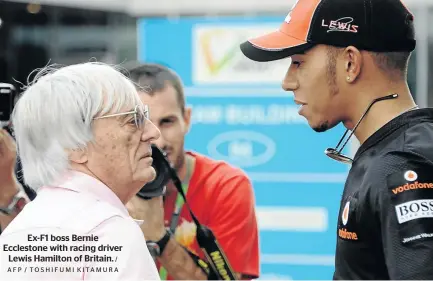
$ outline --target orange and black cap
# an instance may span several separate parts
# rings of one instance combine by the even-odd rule
[[[413,14],[406,7],[401,0],[297,0],[294,6],[277,31],[247,41],[241,44],[240,48],[244,55],[254,61],[271,61],[286,58],[301,53],[318,44],[340,47],[354,46],[361,50],[380,52],[414,51],[416,45]]]

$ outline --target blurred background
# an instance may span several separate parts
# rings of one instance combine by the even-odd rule
[[[116,64],[121,64],[133,60],[160,63],[174,69],[182,78],[186,89],[187,103],[193,107],[193,125],[186,141],[186,147],[214,158],[224,160],[245,170],[254,184],[260,233],[261,261],[261,279],[316,279],[328,279],[332,278],[336,233],[336,223],[340,198],[349,166],[335,162],[325,156],[323,151],[337,143],[344,130],[341,126],[325,133],[314,133],[303,118],[299,117],[291,94],[280,90],[280,83],[291,61],[285,60],[269,63],[258,63],[247,60],[239,51],[239,43],[248,38],[277,29],[296,0],[221,0],[217,1],[187,0],[41,0],[36,2],[0,0],[0,81],[16,84],[19,88],[19,82],[26,84],[30,72],[49,63],[70,64],[92,60]],[[433,24],[433,0],[403,0],[416,16],[417,47],[411,59],[409,71],[409,84],[418,104],[423,107],[433,105],[433,80],[428,79],[433,68],[433,55],[428,51],[433,49],[433,32],[427,28]],[[359,145],[352,140],[346,152],[353,155]]]

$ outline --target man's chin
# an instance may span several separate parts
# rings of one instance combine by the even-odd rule
[[[156,179],[156,176],[157,174],[153,166],[149,166],[151,167],[141,168],[139,173],[137,173],[135,177],[137,181],[143,182],[143,184],[147,184],[147,183],[151,182]]]
[[[320,133],[322,132],[326,132],[329,128],[328,124],[326,122],[324,123],[316,124],[318,123],[313,124],[309,123],[310,127],[316,132]]]
[[[329,129],[328,127],[318,126],[316,127],[312,127],[312,128],[315,132],[320,133],[328,131]]]
[[[178,158],[177,156],[176,158],[176,156],[172,154],[168,154],[167,157],[168,161],[173,168],[177,171],[179,167]]]
[[[157,173],[153,166],[152,166],[150,167],[149,168],[149,173],[150,177],[149,175],[150,180],[147,181],[150,182],[156,179]]]
[[[313,124],[315,125],[310,124],[310,127],[316,132],[320,133],[325,132],[335,127],[339,122],[333,123],[329,123],[328,121],[317,124]]]

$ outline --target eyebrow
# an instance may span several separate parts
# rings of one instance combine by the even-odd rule
[[[169,114],[171,115],[164,116],[160,118],[159,118],[158,122],[159,122],[166,120],[177,119],[179,118],[175,115],[173,114]]]
[[[134,116],[131,114],[126,114],[118,117],[122,117],[119,119],[124,120],[128,119]]]
[[[118,116],[120,121],[126,121],[126,120],[134,117],[132,113],[130,114],[126,114]],[[131,110],[125,111],[128,112],[132,112],[135,110],[133,109]]]

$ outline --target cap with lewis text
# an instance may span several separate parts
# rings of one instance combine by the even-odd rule
[[[262,62],[282,59],[305,51],[318,44],[322,44],[340,47],[353,46],[361,50],[377,52],[394,52],[413,51],[416,45],[414,23],[414,16],[401,0],[297,0],[289,13],[277,31],[246,41],[240,45],[241,50],[245,56],[252,60]]]

